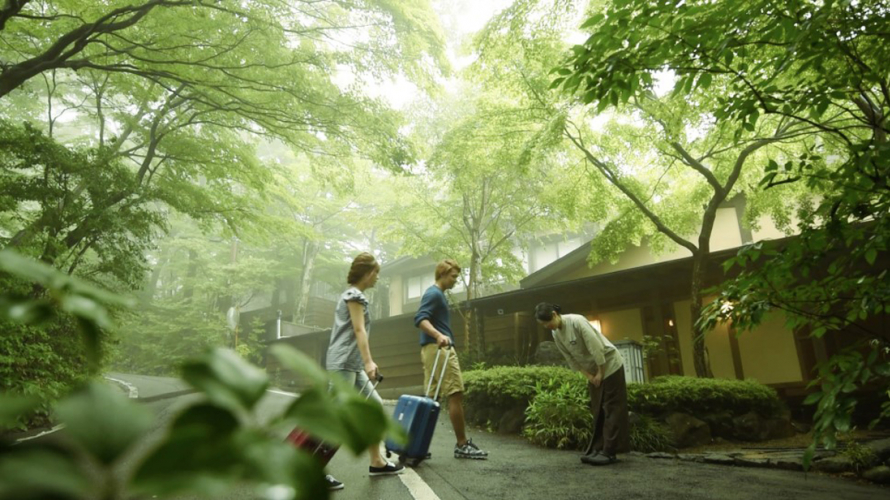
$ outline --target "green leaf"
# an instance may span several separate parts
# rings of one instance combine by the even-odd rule
[[[238,479],[237,469],[241,459],[235,436],[239,429],[239,422],[229,409],[209,403],[205,403],[190,407],[177,417],[172,424],[168,435],[152,453],[148,455],[134,474],[132,484],[134,491],[162,495],[190,492],[219,497],[229,490],[232,483]]]
[[[835,416],[833,424],[836,429],[841,432],[846,432],[850,430],[851,424],[851,415],[848,413],[843,413]]]
[[[110,464],[119,458],[129,447],[146,433],[151,426],[153,418],[148,410],[132,401],[115,388],[104,382],[93,381],[61,402],[56,410],[60,420],[66,424],[65,432],[86,450],[104,464]]]
[[[5,428],[13,427],[18,424],[21,418],[26,416],[40,405],[40,399],[35,397],[25,396],[18,396],[4,393],[0,393],[0,428]]]
[[[812,405],[817,403],[821,400],[823,396],[823,392],[817,392],[808,395],[805,399],[803,403],[805,405]]]
[[[283,417],[294,421],[296,425],[306,432],[318,439],[336,444],[342,444],[348,441],[348,431],[342,420],[338,406],[331,394],[319,387],[312,387],[302,393],[300,397],[293,402],[284,413]]]
[[[194,387],[205,393],[208,399],[222,406],[233,409],[240,408],[249,410],[262,398],[269,383],[268,378],[264,371],[250,364],[234,352],[228,349],[218,348],[195,360],[185,363],[182,368],[182,378]]]
[[[306,500],[323,499],[328,497],[327,484],[324,479],[324,470],[321,462],[308,453],[286,442],[269,438],[257,432],[242,432],[235,437],[235,443],[240,452],[249,477],[269,485],[290,485],[297,491],[297,498]]]
[[[348,440],[344,443],[357,453],[382,440],[389,428],[388,422],[390,418],[376,401],[366,400],[356,394],[350,397],[340,408],[340,415],[348,434]]]
[[[865,257],[866,261],[870,264],[868,265],[873,265],[876,259],[877,255],[877,250],[873,247],[871,247],[866,250]]]
[[[605,17],[603,13],[599,13],[589,18],[581,25],[581,29],[589,28],[603,21]]]
[[[271,347],[269,352],[279,363],[284,368],[302,377],[304,381],[312,385],[326,387],[330,378],[327,372],[321,368],[315,360],[304,353],[292,347],[282,344],[276,344]]]
[[[803,455],[802,464],[804,471],[808,471],[811,464],[815,454],[815,449],[817,445],[814,437],[814,442],[810,444]]]
[[[62,450],[43,446],[17,446],[7,449],[0,449],[0,498],[9,499],[41,499],[45,498],[60,499],[78,499],[97,498],[93,493],[93,487],[86,472],[79,465],[78,458]]]
[[[712,75],[709,73],[702,73],[698,80],[698,86],[705,89],[709,88],[711,84],[712,80]]]

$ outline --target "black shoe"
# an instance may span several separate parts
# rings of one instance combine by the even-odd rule
[[[388,461],[385,466],[379,467],[369,466],[369,476],[389,475],[400,474],[404,471],[404,466],[400,464],[394,464]]]
[[[336,479],[331,475],[326,475],[325,480],[328,486],[328,489],[332,491],[336,490],[340,490],[344,488],[344,484]]]
[[[610,455],[600,452],[599,454],[593,455],[586,455],[581,457],[581,461],[586,464],[596,466],[613,464],[619,461],[615,455]]]

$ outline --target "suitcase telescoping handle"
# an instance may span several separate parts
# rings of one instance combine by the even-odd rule
[[[432,367],[427,389],[426,388],[425,396],[429,397],[429,394],[441,353],[444,349],[446,352],[441,373],[437,384],[435,396],[431,399],[437,400],[443,379],[448,366],[448,360],[451,354],[451,350],[452,346],[450,344],[443,349],[439,348],[437,352],[433,367]]]
[[[374,384],[371,391],[368,394],[365,399],[370,399],[370,397],[373,392],[378,387],[379,383],[383,381],[383,377],[377,369],[377,371]],[[366,390],[367,385],[371,383],[371,379],[369,378],[362,387],[359,392],[362,393]]]
[[[379,383],[383,381],[383,377],[378,370],[376,375],[376,379],[371,391],[368,394],[365,399],[368,400],[373,393],[376,389]],[[313,454],[316,454],[325,446],[326,442],[324,441],[320,441],[315,449],[314,448]],[[361,388],[360,392],[364,392],[367,386],[371,382],[370,377]]]

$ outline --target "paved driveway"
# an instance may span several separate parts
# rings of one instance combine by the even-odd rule
[[[368,478],[366,456],[354,457],[342,449],[329,465],[329,471],[347,485],[331,497],[336,500],[453,500],[464,499],[477,500],[500,499],[521,500],[598,499],[741,499],[872,500],[890,498],[890,488],[812,473],[718,465],[630,456],[623,457],[618,464],[597,468],[581,464],[577,452],[552,450],[535,447],[520,437],[491,434],[471,429],[470,436],[483,448],[491,453],[488,461],[457,460],[452,457],[454,437],[447,415],[443,413],[438,424],[431,449],[432,459],[399,476]],[[140,394],[156,396],[163,390],[178,390],[183,388],[173,380],[115,374],[116,378],[125,380],[139,387]],[[261,411],[272,412],[287,405],[292,399],[284,393],[270,392],[261,403]],[[148,403],[162,415],[170,415],[189,395]],[[250,491],[232,491],[225,499],[251,499]]]

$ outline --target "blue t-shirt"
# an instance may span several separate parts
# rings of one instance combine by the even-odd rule
[[[425,292],[422,298],[420,306],[414,318],[414,323],[416,327],[425,319],[429,321],[436,330],[448,336],[451,340],[452,344],[454,343],[454,337],[450,327],[450,312],[447,300],[443,290],[435,285],[431,285]],[[435,339],[431,337],[421,330],[419,337],[421,346],[437,343]]]

